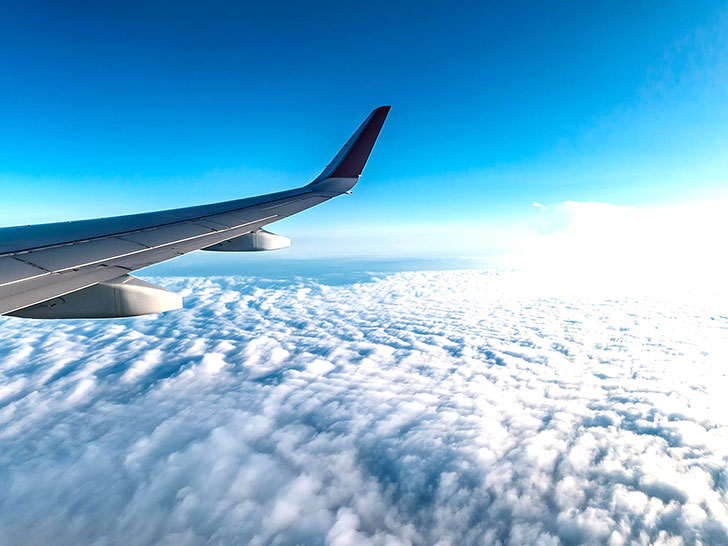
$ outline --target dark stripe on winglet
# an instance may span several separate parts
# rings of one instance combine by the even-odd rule
[[[391,107],[392,106],[382,106],[374,110],[339,152],[332,161],[314,182],[329,178],[358,178],[363,170]]]

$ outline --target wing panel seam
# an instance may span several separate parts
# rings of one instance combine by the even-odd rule
[[[112,256],[108,256],[100,259],[52,271],[48,271],[48,273],[62,273],[76,269],[114,260],[154,250],[197,239],[206,237],[241,228],[253,224],[266,221],[278,217],[278,214],[266,217],[247,222],[214,232],[206,233],[172,241],[166,243]],[[108,238],[114,238],[112,235]]]

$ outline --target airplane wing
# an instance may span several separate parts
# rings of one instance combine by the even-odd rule
[[[308,185],[295,189],[254,197],[206,205],[156,212],[90,220],[4,228],[0,229],[0,314],[34,318],[107,318],[160,312],[181,307],[181,297],[131,276],[130,272],[200,249],[223,251],[270,250],[289,246],[288,239],[263,230],[265,226],[346,193],[357,183],[389,111],[389,105],[374,110],[319,176]]]

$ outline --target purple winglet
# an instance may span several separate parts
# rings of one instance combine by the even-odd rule
[[[328,178],[356,178],[360,176],[391,107],[392,106],[381,106],[373,111],[324,170],[312,183],[313,184]]]

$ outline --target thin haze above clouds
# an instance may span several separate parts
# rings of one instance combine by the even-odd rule
[[[699,288],[721,291],[728,273],[728,256],[722,251],[724,234],[728,232],[728,201],[721,195],[712,200],[655,206],[632,206],[601,202],[572,201],[528,204],[520,214],[508,219],[484,217],[476,222],[428,222],[396,228],[386,223],[359,224],[355,217],[335,228],[310,228],[304,215],[272,225],[269,229],[292,237],[293,247],[280,252],[238,256],[197,253],[151,268],[150,274],[170,275],[243,274],[262,272],[266,274],[308,274],[317,258],[341,264],[353,259],[368,262],[375,271],[387,260],[423,260],[432,269],[478,267],[525,270],[550,281],[570,285],[607,285],[623,292],[659,288],[660,292]],[[336,209],[338,202],[328,206]]]
[[[187,296],[185,311],[127,321],[40,323],[4,318],[0,332],[0,533],[4,544],[337,544],[724,544],[728,539],[728,422],[725,396],[728,318],[719,302],[656,297],[577,295],[520,273],[449,271],[373,276],[369,282],[331,286],[309,279],[269,281],[248,277],[155,279]]]

